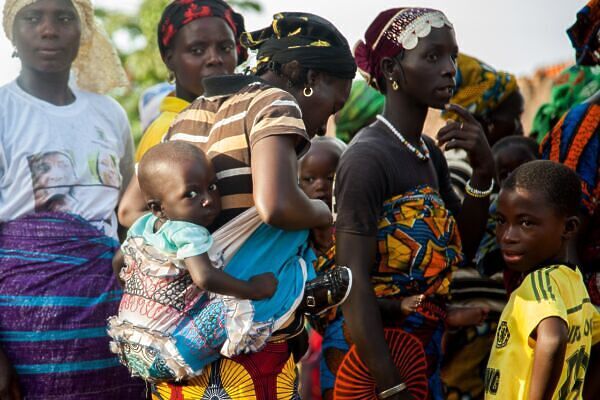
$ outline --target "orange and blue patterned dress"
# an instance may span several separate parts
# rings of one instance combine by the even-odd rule
[[[600,105],[591,103],[582,103],[571,108],[545,138],[540,147],[542,158],[558,162],[567,166],[577,173],[582,183],[582,210],[589,220],[589,230],[582,237],[583,243],[580,244],[581,258],[584,277],[592,302],[596,305],[600,305],[600,170]]]
[[[394,326],[412,334],[422,342],[427,358],[430,396],[434,399],[442,399],[443,395],[440,377],[441,341],[444,330],[445,306],[452,271],[462,260],[461,243],[455,219],[445,205],[439,194],[429,186],[421,186],[413,190],[387,200],[383,206],[383,212],[378,221],[377,242],[378,247],[376,261],[371,274],[371,281],[377,298],[394,299],[400,300],[405,297],[420,294],[426,294],[428,307],[424,307],[409,315]],[[343,316],[339,313],[337,318],[327,326],[323,342],[323,358],[321,364],[321,377],[322,389],[325,399],[331,399],[337,371],[343,358],[352,344]]]

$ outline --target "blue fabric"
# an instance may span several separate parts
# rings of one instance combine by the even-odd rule
[[[251,302],[254,310],[253,322],[271,324],[289,312],[298,298],[302,296],[306,281],[317,277],[312,263],[317,258],[308,245],[308,231],[284,231],[263,223],[245,242],[223,270],[237,279],[247,280],[256,275],[268,272],[273,273],[278,280],[277,290],[271,298]],[[227,338],[225,313],[227,312],[226,307],[218,297],[207,302],[199,301],[196,307],[188,313],[188,317],[178,325],[173,335],[178,350],[188,365],[194,370],[199,370],[220,357],[219,350]],[[300,264],[300,258],[306,263],[307,275],[305,280]],[[271,327],[267,326],[264,331],[269,331]]]
[[[278,280],[277,290],[271,298],[253,302],[255,309],[255,321],[262,322],[278,318],[287,313],[295,301],[303,292],[305,282],[299,264],[299,258],[303,258],[307,265],[307,281],[317,277],[312,263],[317,259],[315,255],[308,245],[308,231],[283,231],[263,223],[243,245],[224,269],[228,273],[239,279],[248,279],[260,273],[272,272]]]

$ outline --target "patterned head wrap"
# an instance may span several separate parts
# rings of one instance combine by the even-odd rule
[[[375,119],[376,115],[383,111],[385,96],[380,93],[371,87],[363,80],[358,80],[353,83],[350,95],[343,108],[336,114],[336,136],[347,143],[351,142],[350,141],[357,132]]]
[[[479,116],[484,116],[498,107],[507,97],[518,89],[516,78],[514,75],[505,72],[497,71],[490,66],[475,58],[461,53],[457,59],[457,65],[456,86],[455,93],[450,101],[463,107],[473,114]],[[445,119],[453,118],[453,113],[442,113]]]
[[[94,16],[93,7],[90,0],[71,0],[79,16],[81,27],[81,38],[79,51],[72,67],[75,72],[77,85],[80,89],[102,94],[118,87],[125,87],[129,85],[127,77],[119,58],[106,33]],[[13,40],[13,28],[16,15],[23,8],[36,2],[38,0],[6,0],[3,12],[3,25],[5,33],[9,40]]]
[[[259,74],[269,68],[296,60],[305,68],[319,70],[342,79],[354,79],[356,72],[356,64],[346,39],[330,22],[318,16],[306,13],[284,12],[275,15],[271,26],[257,31],[244,33],[240,39],[243,46],[253,50],[258,50],[257,59],[257,64],[255,72]]]
[[[238,65],[244,62],[247,58],[247,53],[245,49],[239,45],[239,40],[241,33],[245,31],[244,20],[242,16],[234,11],[228,4],[221,0],[175,0],[165,8],[158,26],[158,44],[161,55],[164,55],[166,50],[170,45],[179,30],[189,23],[197,19],[205,17],[215,17],[222,18],[232,30],[236,39],[238,59]]]
[[[378,82],[384,77],[380,68],[381,60],[386,57],[395,57],[403,50],[410,50],[416,47],[420,39],[429,35],[432,28],[440,28],[444,26],[452,27],[451,23],[441,11],[425,8],[395,8],[380,13],[365,32],[365,41],[359,41],[354,49],[354,53],[359,71],[370,85],[380,90]]]
[[[578,64],[583,65],[596,65],[600,59],[600,0],[591,0],[587,5],[578,12],[577,16],[577,20],[574,25],[566,31],[576,51],[576,59]]]

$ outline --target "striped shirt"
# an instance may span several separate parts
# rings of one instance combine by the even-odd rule
[[[251,169],[252,147],[262,139],[274,135],[297,135],[297,150],[298,156],[307,148],[309,141],[302,118],[301,110],[293,96],[286,91],[272,87],[255,76],[215,76],[204,80],[205,93],[197,99],[176,118],[164,140],[180,140],[192,143],[204,151],[212,162],[216,172],[221,199],[222,212],[210,228],[213,231],[244,211],[254,205]]]

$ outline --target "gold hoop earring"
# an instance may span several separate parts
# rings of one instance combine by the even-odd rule
[[[176,79],[175,75],[173,71],[169,71],[168,78],[168,83],[173,84],[175,84]]]
[[[303,93],[305,97],[311,97],[313,94],[313,89],[310,87],[306,88],[305,87]]]
[[[392,82],[392,88],[394,91],[398,91],[399,90],[399,86],[397,82],[394,79]]]

